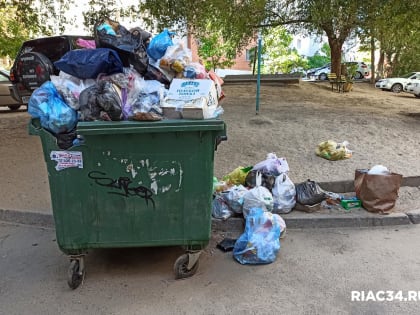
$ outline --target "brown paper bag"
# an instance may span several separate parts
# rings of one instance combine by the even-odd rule
[[[356,195],[362,202],[362,207],[371,212],[375,212],[385,214],[390,212],[394,207],[398,197],[398,193],[402,180],[402,175],[394,173],[387,175],[380,175],[368,174],[366,170],[355,170],[355,178],[354,182]]]

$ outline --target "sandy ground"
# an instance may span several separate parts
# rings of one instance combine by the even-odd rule
[[[224,85],[226,97],[222,104],[225,111],[223,118],[227,124],[228,140],[220,145],[215,155],[215,175],[220,178],[239,166],[253,165],[265,159],[267,153],[274,152],[277,156],[286,158],[290,168],[289,177],[296,183],[309,179],[321,182],[353,179],[355,168],[369,168],[377,164],[382,164],[394,172],[407,176],[420,176],[419,139],[420,129],[420,100],[407,93],[395,94],[378,90],[366,83],[356,83],[352,92],[343,94],[332,92],[328,83],[301,82],[300,84],[280,86],[261,86],[260,112],[256,116],[256,84],[240,85]],[[19,209],[31,211],[44,211],[51,208],[47,174],[39,138],[28,135],[27,126],[29,115],[26,111],[14,112],[0,109],[0,172],[2,181],[0,191],[0,209]],[[353,151],[353,155],[349,160],[329,161],[316,156],[314,152],[318,143],[329,139],[339,142],[346,140],[350,143],[349,148]],[[400,191],[399,209],[419,207],[420,199],[420,187],[402,187]]]

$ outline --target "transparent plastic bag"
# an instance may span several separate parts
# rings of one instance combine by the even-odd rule
[[[221,219],[225,220],[229,218],[233,215],[233,213],[230,209],[228,204],[222,194],[216,194],[215,198],[213,199],[212,208],[212,214],[214,218]]]
[[[126,119],[132,119],[136,117],[138,113],[153,113],[161,117],[163,116],[162,108],[160,103],[163,98],[164,94],[164,86],[159,81],[153,80],[145,80],[141,78],[136,78],[132,83],[131,88],[128,93],[126,102],[123,107],[123,114]]]
[[[252,208],[246,220],[246,224],[244,232],[235,243],[233,251],[233,256],[240,264],[266,264],[271,263],[275,260],[280,249],[280,236],[286,225],[279,215],[264,211],[262,208]]]
[[[242,214],[243,201],[243,197],[248,191],[245,187],[241,185],[237,185],[230,188],[224,196],[227,203],[232,211],[238,214]]]
[[[67,105],[51,81],[46,81],[37,89],[31,95],[28,105],[28,111],[31,116],[35,118],[40,118],[41,126],[55,134],[66,133],[72,131],[75,127],[77,123],[77,115],[76,111]]]
[[[68,105],[75,110],[77,110],[80,108],[79,99],[81,92],[85,89],[95,84],[95,79],[85,79],[83,80],[62,71],[61,70],[58,76],[51,76],[51,80],[54,85],[67,104]]]

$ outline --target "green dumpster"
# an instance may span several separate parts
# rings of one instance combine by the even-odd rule
[[[88,249],[157,246],[182,246],[187,252],[178,258],[174,265],[175,277],[181,278],[193,275],[197,270],[199,253],[209,242],[211,229],[212,180],[213,176],[214,152],[221,140],[226,140],[226,128],[223,120],[164,120],[156,122],[135,122],[131,121],[111,122],[78,122],[77,133],[84,141],[66,150],[59,149],[54,135],[40,127],[39,119],[31,119],[29,126],[29,133],[40,137],[48,172],[50,191],[58,245],[61,251],[70,256],[70,264],[68,274],[68,283],[71,288],[76,288],[83,280],[85,267],[83,258]]]

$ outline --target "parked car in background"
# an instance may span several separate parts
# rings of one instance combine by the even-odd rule
[[[21,104],[12,97],[9,90],[12,85],[10,78],[9,71],[4,69],[0,69],[0,106],[2,107],[6,106],[11,110],[16,110],[20,108]]]
[[[33,91],[42,85],[46,81],[50,80],[50,75],[58,75],[59,71],[54,65],[54,62],[59,60],[64,54],[71,50],[81,48],[77,43],[78,38],[87,39],[94,39],[89,36],[73,36],[61,35],[63,36],[44,37],[23,42],[12,67],[10,73],[10,80],[12,83],[10,93],[16,101],[22,104],[27,104]]]
[[[321,67],[309,69],[306,73],[307,78],[312,79],[316,79],[323,80],[327,79],[328,72],[329,74],[330,72],[330,63],[328,63]]]
[[[329,63],[319,68],[309,69],[307,72],[307,77],[310,78],[320,80],[326,80],[328,79],[328,75],[331,71],[331,64]],[[370,75],[369,67],[366,64],[366,63],[358,61],[352,61],[350,62],[345,62],[341,64],[344,65],[349,66],[353,65],[357,65],[356,73],[355,74],[354,79],[362,79]]]
[[[409,93],[414,94],[415,97],[420,98],[420,80],[416,79],[414,80],[412,80],[405,85],[404,87],[404,91]]]
[[[420,72],[411,72],[407,74],[400,77],[380,79],[380,80],[376,82],[375,87],[383,90],[387,90],[391,91],[395,93],[399,93],[402,91],[404,91],[405,85],[413,80],[419,80],[420,78]]]
[[[349,62],[348,62],[343,63],[347,66],[357,65],[356,73],[355,74],[354,79],[362,79],[368,76],[369,76],[370,73],[368,65],[366,63],[358,61],[351,61]]]

